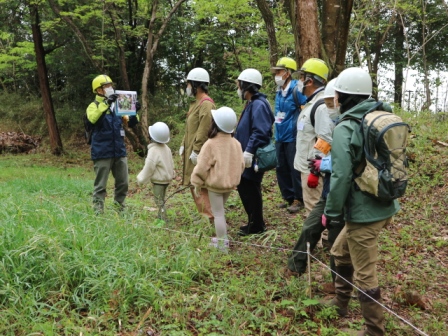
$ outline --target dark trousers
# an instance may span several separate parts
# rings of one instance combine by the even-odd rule
[[[248,216],[248,224],[252,226],[252,228],[260,228],[265,227],[263,216],[263,206],[261,188],[261,182],[262,181],[258,182],[242,177],[237,189],[240,197],[243,204],[245,210]]]
[[[303,225],[301,234],[294,247],[294,250],[288,260],[288,268],[292,271],[305,274],[307,266],[307,253],[303,253],[307,251],[307,242],[310,242],[310,252],[312,252],[319,241],[322,233],[326,229],[322,224],[322,220],[321,218],[325,208],[326,203],[326,199],[321,198],[307,217]],[[328,232],[328,242],[332,247],[337,237],[345,225],[340,226],[327,226]],[[332,270],[335,270],[335,266],[333,257],[330,257],[330,266]],[[333,272],[331,276],[335,276]]]
[[[276,142],[276,149],[277,161],[276,174],[279,187],[283,198],[290,203],[294,200],[299,200],[303,203],[301,176],[300,172],[294,169],[294,159],[296,151],[296,141],[292,142]]]

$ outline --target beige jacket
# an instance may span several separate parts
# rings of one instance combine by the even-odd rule
[[[183,163],[183,175],[182,177],[183,185],[190,185],[190,177],[193,170],[194,166],[190,159],[190,154],[194,151],[199,154],[203,145],[207,140],[212,118],[211,114],[211,110],[215,108],[214,103],[208,100],[201,99],[203,100],[193,102],[190,107],[187,117],[184,137],[182,145],[184,146]]]
[[[145,184],[149,182],[149,181],[156,184],[169,184],[175,175],[174,170],[174,164],[171,151],[169,147],[165,144],[157,143],[152,143],[148,145],[148,152],[147,157],[145,161],[145,165],[142,171],[138,174],[137,179],[138,184]]]
[[[313,97],[311,101],[306,103],[301,112],[298,118],[297,123],[296,152],[294,159],[294,168],[303,174],[309,174],[308,159],[314,159],[315,155],[326,156],[314,147],[318,137],[331,144],[334,124],[330,118],[325,104],[320,105],[315,112],[315,126],[312,126],[310,114],[313,107],[317,100],[323,98],[324,90],[322,89]]]
[[[241,144],[229,134],[220,132],[215,137],[206,141],[198,157],[198,162],[193,171],[191,177],[191,183],[196,187],[204,187],[211,191],[218,193],[223,193],[232,191],[240,182],[241,176],[245,168],[243,154]]]

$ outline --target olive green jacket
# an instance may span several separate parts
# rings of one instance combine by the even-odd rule
[[[204,99],[191,103],[187,116],[185,128],[185,132],[182,145],[184,146],[183,163],[183,184],[185,186],[190,184],[190,177],[194,168],[193,164],[189,158],[193,150],[198,155],[203,145],[208,139],[208,132],[211,126],[212,117],[211,110],[216,108],[212,101]]]
[[[356,186],[353,175],[354,170],[358,167],[364,158],[363,145],[363,137],[360,131],[360,123],[354,119],[360,120],[366,112],[370,110],[377,103],[374,99],[369,98],[342,114],[339,122],[335,128],[333,134],[333,139],[331,152],[332,166],[332,173],[331,177],[330,188],[324,213],[328,216],[333,217],[340,216],[345,210],[345,220],[354,223],[367,223],[380,221],[391,217],[399,211],[400,207],[397,200],[385,203],[378,201],[370,196],[363,193]],[[390,106],[386,104],[380,109],[391,112]]]

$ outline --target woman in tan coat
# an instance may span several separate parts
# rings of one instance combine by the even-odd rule
[[[240,182],[241,176],[245,166],[241,145],[232,135],[237,122],[237,118],[235,113],[230,107],[221,107],[220,109],[211,111],[213,118],[212,124],[208,136],[209,138],[204,145],[198,157],[198,161],[191,176],[191,183],[195,186],[195,190],[202,190],[204,187],[208,189],[217,237],[212,239],[211,245],[218,248],[226,253],[229,246],[229,241],[227,235],[227,227],[224,206],[232,190],[234,190]]]
[[[190,106],[187,117],[184,137],[179,152],[183,159],[183,176],[182,184],[186,186],[191,185],[190,178],[193,169],[197,162],[197,158],[203,145],[208,140],[208,132],[212,121],[211,110],[215,108],[214,102],[208,95],[209,74],[204,68],[194,68],[189,73],[187,77],[187,85],[186,94],[191,97],[195,96],[195,100]],[[195,194],[193,185],[191,187],[191,192],[197,208],[200,214],[209,220],[213,222],[214,218],[211,209],[207,188],[202,188],[200,192]]]

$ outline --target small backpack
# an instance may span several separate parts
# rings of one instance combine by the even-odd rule
[[[405,193],[408,181],[407,170],[408,165],[406,153],[406,148],[408,139],[408,135],[411,131],[410,126],[406,123],[398,116],[390,112],[375,110],[383,104],[379,102],[369,111],[364,115],[360,122],[360,129],[363,136],[365,160],[355,169],[355,176],[354,180],[357,186],[360,190],[376,199],[384,202],[388,202],[403,196]]]

